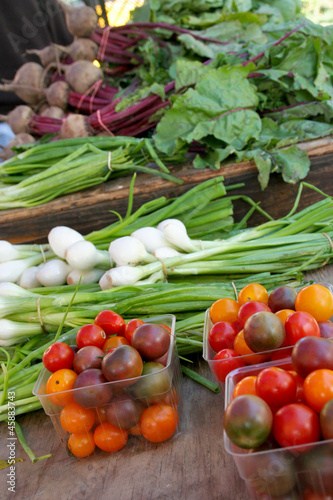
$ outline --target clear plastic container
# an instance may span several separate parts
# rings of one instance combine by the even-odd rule
[[[112,416],[111,423],[124,429],[127,441],[125,447],[135,449],[139,447],[146,448],[169,439],[174,438],[180,434],[182,399],[182,378],[179,360],[176,347],[175,328],[175,315],[168,314],[161,316],[143,319],[147,323],[163,324],[171,329],[170,344],[166,366],[157,372],[126,380],[108,382],[94,386],[78,388],[59,393],[77,402],[92,391],[100,390],[101,386],[112,395],[108,403],[101,406],[84,406],[95,411],[95,421],[92,428],[86,431],[94,434],[96,427],[103,424],[106,419],[105,415]],[[36,382],[33,392],[39,399],[46,414],[50,417],[57,433],[68,452],[69,446],[68,440],[71,434],[64,429],[61,413],[64,407],[53,403],[51,395],[46,394],[46,384],[51,373],[43,368]],[[155,411],[165,411],[170,425],[156,435],[149,434],[149,439],[144,437],[141,422],[144,412],[149,408]],[[131,423],[124,423],[122,410],[128,403],[130,408],[126,410],[126,415]],[[65,341],[70,345],[75,345],[75,336]],[[101,451],[96,447],[94,452]]]
[[[294,446],[287,448],[277,448],[258,451],[241,449],[232,443],[224,431],[224,445],[226,452],[232,456],[240,476],[245,482],[251,498],[256,499],[281,499],[323,499],[328,500],[333,497],[333,440],[323,440],[307,445]],[[233,392],[236,384],[245,377],[251,375],[257,375],[264,367],[257,366],[238,368],[227,376],[225,387],[225,409],[233,398]],[[268,363],[264,366],[277,366],[283,369],[293,369],[290,360],[281,360],[275,363]]]
[[[223,360],[213,360],[216,353],[210,346],[208,338],[209,332],[213,325],[213,324],[210,318],[209,309],[207,309],[205,315],[203,338],[203,357],[207,363],[208,363],[213,375],[221,390],[222,394],[224,394],[225,388],[225,383],[218,378],[217,371],[219,366],[223,363],[228,363],[229,359]],[[245,366],[251,366],[258,365],[272,361],[276,362],[282,359],[286,359],[290,358],[293,346],[289,346],[253,354],[242,355],[234,359],[241,360]],[[333,284],[326,282],[320,283],[330,290],[333,295]],[[333,315],[330,320],[333,321]]]

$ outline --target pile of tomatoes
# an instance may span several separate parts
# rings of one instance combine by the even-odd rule
[[[49,401],[58,411],[61,428],[68,434],[67,445],[69,452],[76,457],[87,457],[97,448],[107,452],[114,452],[123,448],[127,442],[129,435],[142,436],[150,442],[157,443],[169,439],[177,430],[178,420],[176,409],[177,395],[172,380],[172,373],[168,368],[172,355],[171,331],[168,326],[138,319],[132,319],[126,323],[121,316],[110,310],[104,310],[97,315],[93,323],[85,325],[78,330],[75,339],[75,345],[69,345],[63,342],[55,342],[43,354],[43,364],[51,373],[46,382],[46,392]]]
[[[312,284],[304,287],[298,291],[289,286],[280,286],[270,293],[261,285],[257,283],[251,283],[243,288],[238,294],[237,300],[222,298],[214,302],[209,309],[209,315],[212,325],[208,333],[208,344],[213,353],[210,364],[218,381],[224,383],[227,375],[235,369],[251,364],[273,361],[290,356],[292,348],[299,339],[308,336],[331,338],[333,334],[333,323],[329,320],[333,314],[333,296],[330,289],[320,284]]]
[[[287,493],[295,487],[298,477],[298,487],[307,492],[310,486],[315,492],[313,498],[330,498],[333,493],[333,484],[331,476],[333,468],[333,341],[329,339],[309,336],[301,339],[293,346],[291,359],[267,364],[264,368],[256,367],[248,367],[230,376],[230,382],[234,378],[229,396],[230,400],[223,417],[224,429],[231,442],[240,448],[247,449],[249,453],[252,486],[264,493],[279,495]],[[269,451],[268,455],[256,454],[257,451]],[[327,496],[314,496],[324,492]]]

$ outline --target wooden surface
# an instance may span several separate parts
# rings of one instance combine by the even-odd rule
[[[181,419],[181,434],[175,439],[156,446],[148,450],[129,446],[114,454],[96,453],[94,457],[80,460],[68,457],[54,429],[50,419],[42,410],[17,418],[28,442],[37,456],[53,453],[52,457],[32,464],[18,442],[16,448],[16,457],[24,460],[16,464],[16,493],[7,492],[6,484],[8,468],[0,471],[1,480],[0,499],[49,500],[181,500],[248,500],[249,496],[244,484],[240,479],[231,457],[224,451],[222,435],[223,399],[222,394],[214,394],[187,378],[183,378],[183,413]],[[307,276],[319,282],[333,281],[333,266],[328,266],[317,271],[311,272]],[[3,422],[0,426],[0,439],[1,459],[7,459],[8,428]],[[207,363],[199,357],[194,369],[212,380]]]
[[[127,207],[128,192],[131,176],[120,178],[82,192],[61,197],[44,205],[23,209],[0,211],[0,238],[17,244],[24,241],[45,242],[49,231],[56,225],[66,225],[72,227],[85,235],[94,230],[102,228],[116,220],[110,209],[125,215]],[[258,172],[254,164],[250,163],[228,164],[218,171],[194,169],[190,164],[180,167],[171,167],[171,173],[184,180],[184,184],[180,186],[155,176],[138,174],[134,192],[134,209],[138,208],[142,203],[163,195],[169,198],[181,194],[200,182],[218,175],[224,175],[226,187],[239,183],[245,183],[244,187],[230,191],[230,194],[238,194],[250,196],[275,218],[285,216],[293,205],[299,185],[286,184],[280,175],[272,174],[268,187],[262,192],[257,179]],[[328,194],[333,196],[333,140],[326,139],[305,144],[311,160],[310,172],[305,180]],[[322,198],[313,190],[306,188],[303,192],[300,205],[301,209]],[[249,204],[238,200],[234,205],[236,222],[249,210]],[[249,220],[252,225],[265,221],[258,213]]]

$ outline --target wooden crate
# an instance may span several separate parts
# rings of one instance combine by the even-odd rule
[[[15,209],[0,212],[0,237],[13,243],[28,242],[45,242],[49,231],[56,225],[67,225],[85,234],[104,227],[116,220],[115,215],[110,213],[111,209],[123,215],[126,213],[129,187],[131,175],[107,182],[99,186],[74,194],[63,196],[43,205],[26,209]],[[233,190],[231,194],[240,194],[250,196],[275,218],[285,216],[292,206],[299,186],[285,183],[280,175],[272,174],[268,187],[262,192],[257,179],[258,172],[253,162],[227,163],[218,172],[209,169],[197,170],[190,164],[170,168],[174,175],[185,180],[181,186],[158,177],[144,174],[138,174],[134,190],[134,209],[147,201],[163,195],[169,198],[180,194],[199,183],[217,175],[223,175],[226,187],[238,183],[244,183],[244,187]],[[333,138],[326,138],[299,145],[308,151],[311,161],[310,172],[305,180],[333,197]],[[320,199],[321,195],[310,189],[304,189],[300,205],[301,209]],[[248,205],[240,201],[235,203],[235,220],[239,220],[249,209]],[[252,226],[265,220],[258,213],[249,220]]]

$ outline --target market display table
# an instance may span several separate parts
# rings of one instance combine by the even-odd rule
[[[111,454],[97,451],[92,458],[78,459],[69,457],[61,443],[49,417],[41,410],[16,418],[24,432],[27,441],[37,456],[53,453],[52,457],[41,460],[33,465],[17,441],[15,449],[16,458],[24,460],[15,464],[15,494],[7,490],[8,468],[1,470],[1,499],[17,498],[27,500],[45,499],[50,500],[108,499],[115,500],[207,500],[245,500],[249,498],[244,484],[240,479],[232,459],[224,450],[223,443],[222,424],[224,400],[221,394],[216,394],[185,377],[183,383],[183,412],[181,418],[181,434],[176,438],[147,449],[138,444],[134,437],[121,451]],[[307,274],[308,278],[320,282],[333,282],[333,265]],[[8,428],[3,422],[0,426],[0,439],[1,459],[8,459]],[[192,368],[208,378],[213,379],[206,363],[199,355],[197,361]]]

